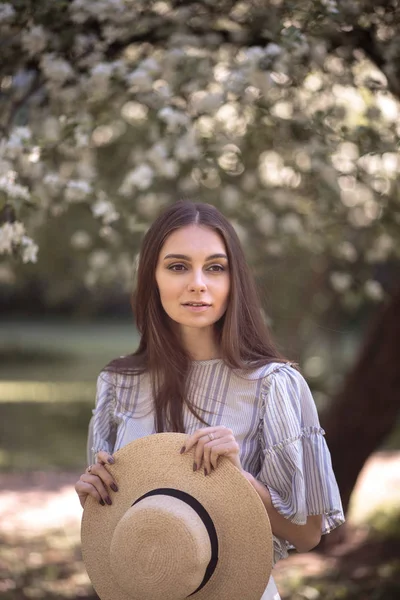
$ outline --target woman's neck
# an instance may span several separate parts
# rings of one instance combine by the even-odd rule
[[[190,356],[191,356],[192,360],[209,360],[217,358],[220,358],[221,354],[219,346],[216,341],[214,331],[209,329],[186,328],[182,328],[181,333],[181,338],[184,346]]]

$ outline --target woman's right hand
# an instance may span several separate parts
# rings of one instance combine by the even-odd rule
[[[104,451],[99,451],[96,456],[96,463],[87,468],[75,485],[75,489],[78,495],[80,502],[83,508],[88,495],[93,497],[102,505],[111,505],[112,503],[108,489],[109,488],[116,492],[118,491],[118,486],[113,478],[105,467],[105,464],[114,464],[115,460],[111,455]]]

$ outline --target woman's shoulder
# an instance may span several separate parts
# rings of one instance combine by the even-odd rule
[[[263,384],[268,384],[274,377],[279,376],[285,377],[289,374],[300,374],[296,363],[288,361],[268,360],[260,364],[260,362],[255,363],[249,362],[248,365],[248,369],[240,371],[240,376],[250,380],[263,380]]]
[[[135,355],[124,355],[113,359],[102,368],[98,376],[98,384],[102,384],[108,386],[120,387],[121,386],[125,387],[139,384],[141,382],[147,377],[147,372],[136,358]]]

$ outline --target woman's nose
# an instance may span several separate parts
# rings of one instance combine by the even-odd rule
[[[189,282],[189,290],[194,291],[198,291],[198,290],[202,291],[206,289],[206,284],[205,284],[203,272],[201,270],[199,271],[193,271],[192,276]]]

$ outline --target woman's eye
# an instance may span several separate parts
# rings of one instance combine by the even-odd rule
[[[225,268],[221,265],[212,265],[207,269],[216,272],[221,272],[225,270]]]
[[[186,269],[185,265],[181,264],[173,264],[169,266],[168,265],[168,270],[177,271],[179,271],[178,272],[183,270]]]

